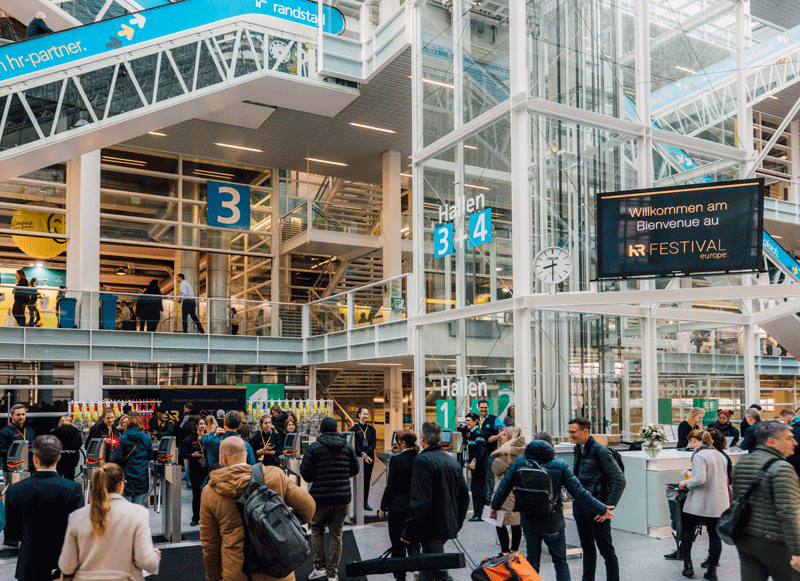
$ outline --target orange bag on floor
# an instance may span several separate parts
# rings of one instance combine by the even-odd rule
[[[484,559],[479,566],[472,572],[471,577],[473,581],[543,581],[538,573],[524,557],[518,552],[514,552],[506,555],[502,555],[497,557]]]

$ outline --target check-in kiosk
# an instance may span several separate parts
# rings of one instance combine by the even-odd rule
[[[452,430],[448,429],[442,429],[441,438],[441,446],[443,450],[448,451],[452,451],[453,447],[453,434]]]
[[[10,446],[6,462],[7,467],[5,473],[5,486],[7,487],[30,476],[29,463],[29,445],[27,440],[13,440]]]
[[[364,479],[363,475],[364,467],[364,460],[362,456],[357,456],[359,468],[358,474],[350,479],[351,483],[352,497],[349,514],[352,523],[353,521],[358,526],[364,525]],[[346,431],[341,433],[346,439],[346,445],[354,448],[354,433],[351,431]]]
[[[94,472],[104,463],[105,448],[107,440],[106,438],[96,438],[89,441],[87,448],[86,458],[84,466],[83,485],[83,491],[86,502],[88,505],[91,487],[91,483]]]
[[[283,436],[283,448],[280,457],[281,466],[290,478],[299,486],[307,491],[309,485],[303,481],[300,475],[300,465],[301,461],[300,454],[300,434],[296,433],[288,433]]]
[[[154,475],[155,489],[155,510],[162,513],[163,534],[171,544],[181,542],[181,485],[182,479],[181,468],[178,462],[177,439],[173,436],[165,436],[160,439],[155,457]]]

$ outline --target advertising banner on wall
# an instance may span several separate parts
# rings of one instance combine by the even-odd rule
[[[201,415],[215,415],[218,408],[227,411],[233,410],[246,411],[246,386],[163,386],[160,391],[160,397],[162,404],[173,418],[178,417],[182,414],[184,403],[191,402],[196,410],[200,410]]]
[[[760,179],[685,185],[676,187],[603,193],[597,196],[598,279],[669,275],[684,275],[693,273],[758,271],[761,266],[762,249],[764,180]]]

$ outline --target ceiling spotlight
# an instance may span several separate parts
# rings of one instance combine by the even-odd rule
[[[117,276],[123,276],[127,275],[127,273],[124,269],[124,268],[120,266],[117,270],[116,273]]]

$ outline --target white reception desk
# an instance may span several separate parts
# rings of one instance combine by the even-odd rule
[[[680,474],[683,470],[690,469],[692,452],[665,448],[656,458],[650,458],[643,452],[633,452],[621,451],[627,484],[620,505],[613,510],[615,517],[611,522],[612,528],[659,537],[671,537],[670,515],[666,495],[666,485],[685,479]],[[565,460],[572,467],[573,463],[572,446],[564,446],[558,445],[556,449],[557,456]],[[747,453],[736,448],[725,450],[734,465]]]

